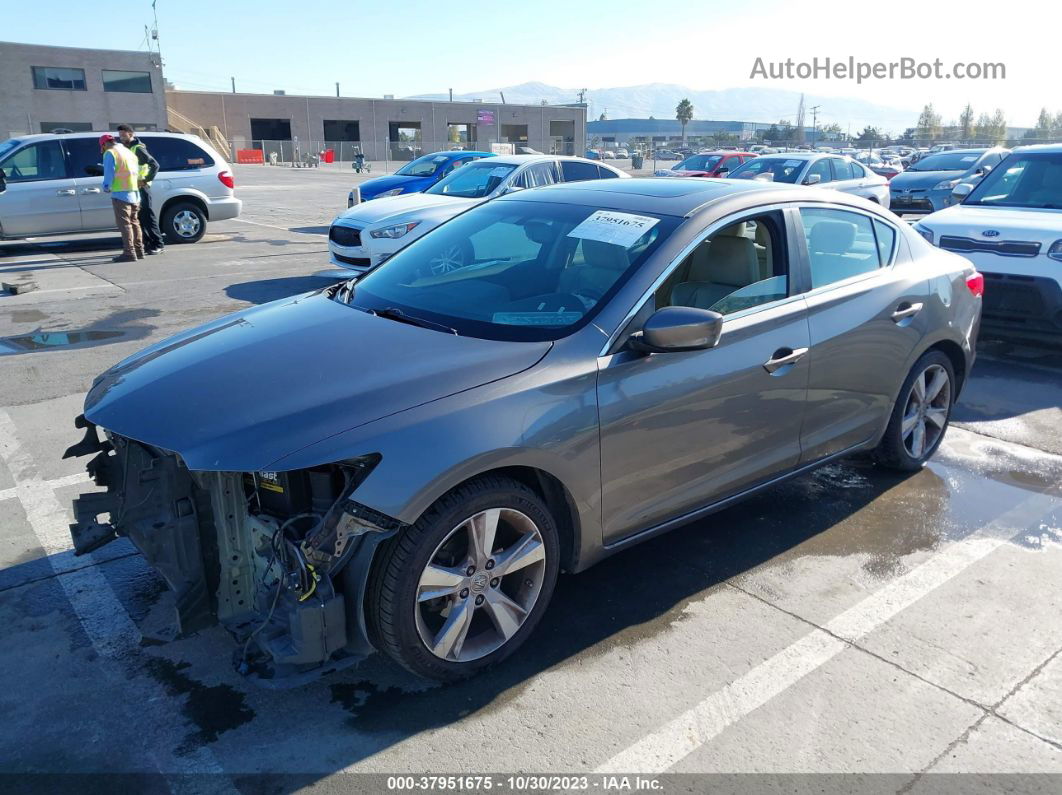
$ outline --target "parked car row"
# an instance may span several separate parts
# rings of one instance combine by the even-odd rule
[[[474,159],[458,170],[454,170],[422,192],[390,196],[351,206],[333,221],[329,230],[329,246],[331,261],[334,265],[357,271],[365,271],[444,222],[475,205],[515,191],[563,182],[620,178],[630,178],[627,173],[612,166],[582,158],[544,155],[511,155]],[[443,273],[469,265],[475,256],[472,241],[459,241],[431,265],[432,273]]]

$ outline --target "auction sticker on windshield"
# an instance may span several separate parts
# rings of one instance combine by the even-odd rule
[[[660,219],[615,211],[597,210],[571,231],[567,236],[618,245],[628,249],[655,225]]]

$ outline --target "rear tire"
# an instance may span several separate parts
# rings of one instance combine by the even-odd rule
[[[207,221],[204,211],[195,203],[186,201],[180,201],[167,205],[161,216],[161,229],[168,243],[194,243],[199,241],[205,233]]]
[[[917,471],[933,455],[943,439],[949,423],[955,395],[955,376],[951,360],[941,351],[929,351],[916,362],[901,388],[886,430],[873,455],[878,464],[899,471]]]
[[[556,522],[539,496],[528,487],[508,477],[487,476],[462,485],[439,499],[419,520],[383,545],[370,573],[365,607],[370,636],[375,646],[415,674],[440,681],[456,681],[475,674],[504,660],[521,646],[536,627],[548,605],[558,576],[560,547]]]

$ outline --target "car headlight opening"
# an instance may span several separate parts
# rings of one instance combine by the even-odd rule
[[[378,194],[377,198],[384,197],[399,195],[403,192],[403,188],[399,187],[399,188],[392,189]]]
[[[409,222],[401,224],[394,225],[375,230],[371,230],[369,234],[373,238],[397,239],[404,236],[413,229],[418,226],[419,222]]]
[[[947,179],[940,182],[932,189],[934,190],[951,190],[961,181],[958,177],[953,179]]]

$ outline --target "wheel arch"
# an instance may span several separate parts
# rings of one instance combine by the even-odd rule
[[[925,349],[919,356],[931,351],[939,351],[945,354],[951,362],[957,383],[954,392],[956,401],[967,378],[967,364],[966,357],[960,345],[952,340],[944,338],[934,343]]]
[[[169,208],[178,203],[187,202],[195,205],[201,210],[208,221],[210,220],[209,205],[207,201],[201,196],[195,193],[180,193],[169,196],[158,210],[158,214],[160,218]]]

